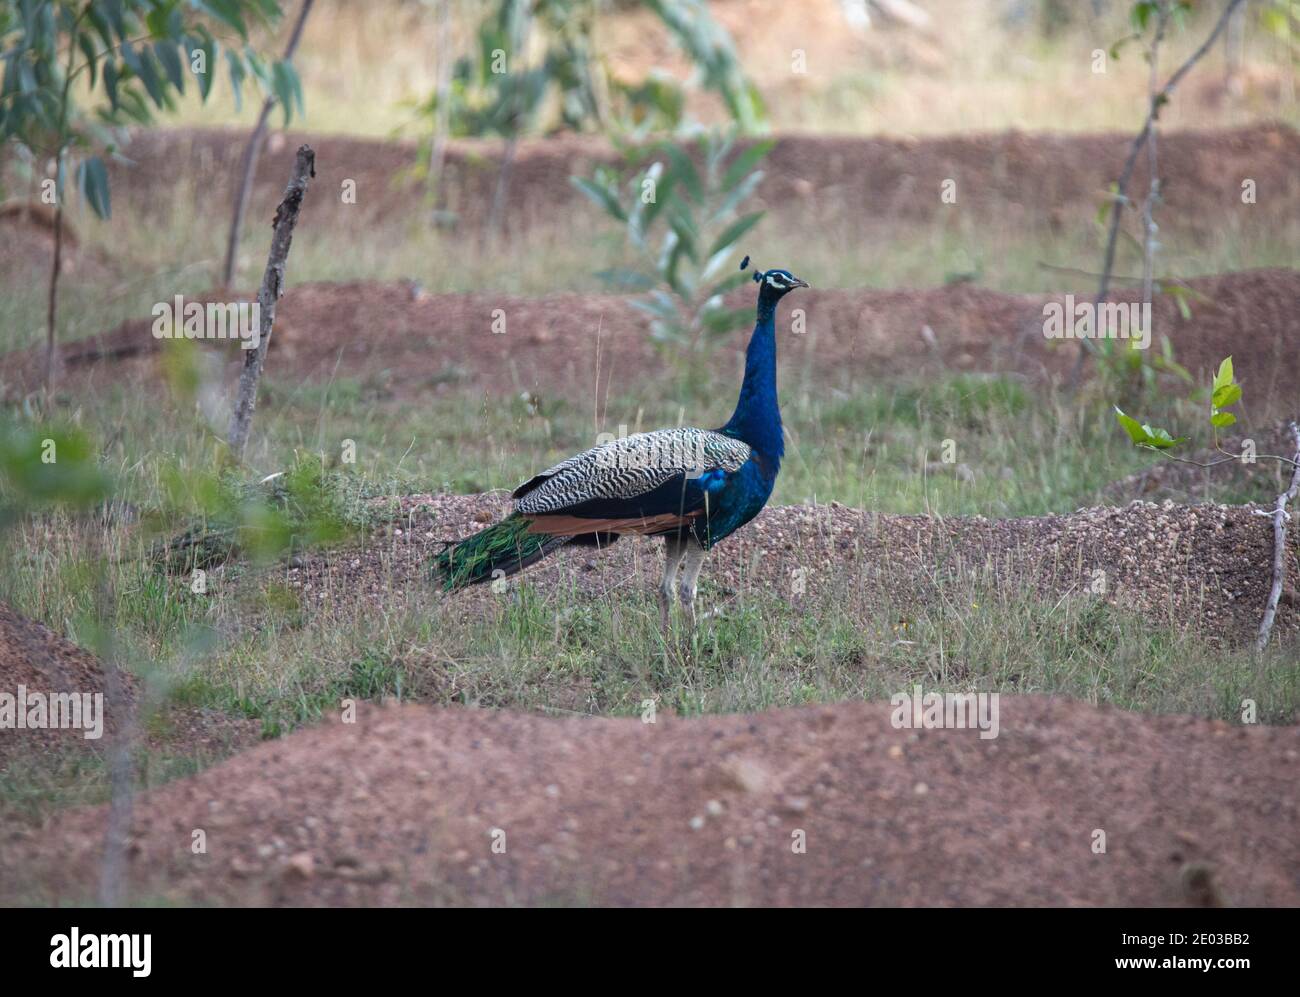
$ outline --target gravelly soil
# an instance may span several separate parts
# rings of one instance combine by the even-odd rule
[[[1243,643],[1255,634],[1271,582],[1272,522],[1248,508],[1216,505],[1190,506],[1136,502],[1122,508],[1096,507],[1071,514],[1003,520],[874,514],[838,505],[772,507],[713,551],[702,575],[702,599],[724,603],[757,591],[812,601],[861,589],[869,598],[933,600],[940,588],[970,584],[1032,594],[1054,602],[1065,595],[1096,591],[1097,571],[1105,572],[1102,599],[1147,613],[1162,626],[1193,627],[1211,638]],[[465,536],[508,511],[506,496],[425,495],[402,498],[397,519],[364,548],[335,551],[286,569],[286,581],[303,592],[305,604],[322,608],[361,597],[381,602],[394,593],[424,584],[427,561],[444,540]],[[659,541],[625,538],[607,550],[565,548],[512,582],[589,598],[628,592],[651,593],[663,565]],[[1274,634],[1285,640],[1300,626],[1294,583],[1300,563],[1294,550]],[[450,596],[467,616],[481,613],[488,602],[503,597],[481,586]],[[793,595],[793,571],[803,568],[804,596]]]
[[[1300,757],[1300,728],[1250,728],[1180,717],[1144,717],[1057,699],[1002,697],[997,739],[981,740],[975,730],[904,731],[892,727],[888,704],[850,704],[705,718],[554,719],[514,713],[418,707],[362,708],[354,724],[331,722],[264,745],[137,800],[130,851],[135,896],[201,902],[301,905],[435,903],[475,904],[1294,905],[1300,902],[1300,809],[1294,772]],[[0,868],[7,897],[76,900],[93,882],[105,811],[62,813],[41,831],[11,830],[0,836]],[[207,854],[191,853],[194,829],[207,832]],[[1105,855],[1092,852],[1095,830],[1105,831]]]

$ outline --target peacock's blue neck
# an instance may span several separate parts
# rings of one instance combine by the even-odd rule
[[[775,478],[784,452],[783,434],[776,389],[776,354],[775,315],[778,296],[760,293],[757,322],[748,345],[744,378],[735,411],[722,431],[742,440],[756,451],[766,472]]]

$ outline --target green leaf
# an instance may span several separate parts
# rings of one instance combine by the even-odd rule
[[[1186,299],[1189,295],[1187,288],[1180,285],[1161,285],[1159,288],[1160,292],[1174,299],[1183,319],[1188,321],[1192,314]]]
[[[648,233],[665,205],[671,203],[674,197],[674,187],[672,175],[667,175],[657,180],[655,200],[644,205],[638,220],[638,228],[642,234]]]
[[[715,285],[708,292],[706,297],[711,298],[726,294],[735,289],[744,285],[753,279],[749,272],[737,272],[731,274]]]
[[[128,38],[129,28],[124,15],[123,4],[120,0],[106,0],[102,5],[106,11],[108,19],[117,38],[117,42],[126,42]]]
[[[1159,449],[1168,449],[1186,440],[1183,437],[1172,438],[1166,430],[1160,429],[1155,429],[1145,424],[1143,428],[1148,434],[1146,445]]]
[[[111,205],[108,179],[105,164],[99,156],[92,156],[79,163],[76,171],[77,185],[92,209],[99,218],[106,219],[111,216]]]
[[[1140,445],[1148,442],[1150,435],[1138,421],[1127,415],[1116,406],[1115,411],[1117,419],[1134,444]]]
[[[688,196],[693,200],[700,201],[704,195],[704,187],[698,171],[688,154],[680,147],[671,143],[663,143],[657,148],[670,160],[670,175],[683,186]]]
[[[672,297],[662,290],[657,290],[650,293],[646,298],[633,300],[629,302],[631,306],[652,316],[661,319],[675,321],[678,317],[678,310]]]
[[[574,176],[570,177],[570,181],[574,186],[608,214],[622,223],[627,221],[627,214],[619,203],[616,194],[608,188],[589,179]]]
[[[155,7],[146,14],[145,23],[151,37],[157,39],[165,38],[168,33],[169,8],[164,4]]]
[[[50,505],[87,506],[102,499],[112,491],[111,480],[99,468],[95,450],[90,441],[78,431],[44,427],[0,426],[0,494],[5,500],[0,506],[0,525],[13,511],[9,504],[16,501],[18,511]]]
[[[1213,392],[1217,393],[1220,389],[1233,383],[1234,377],[1234,371],[1232,357],[1230,356],[1222,361],[1214,380],[1213,385]]]
[[[161,78],[158,73],[154,58],[148,50],[139,52],[135,68],[140,79],[153,102],[160,109],[165,108],[167,104]]]
[[[1235,404],[1242,396],[1242,387],[1237,384],[1229,384],[1216,389],[1213,393],[1211,401],[1214,408],[1218,410],[1227,408]]]
[[[721,186],[723,190],[730,191],[746,177],[766,156],[776,143],[772,140],[763,140],[753,144],[736,156],[723,178]]]
[[[753,314],[752,309],[746,308],[722,308],[707,309],[701,317],[701,322],[704,329],[712,335],[723,335],[747,324],[752,320]]]
[[[288,126],[294,105],[298,101],[297,94],[298,87],[296,74],[291,64],[282,60],[277,60],[272,67],[272,91],[282,108],[284,125]]]
[[[1185,441],[1185,437],[1173,438],[1166,430],[1152,427],[1148,424],[1140,424],[1134,419],[1124,413],[1116,405],[1115,410],[1117,419],[1135,445],[1144,446],[1157,449],[1167,449]]]
[[[698,262],[697,244],[699,233],[692,218],[684,211],[677,211],[672,214],[668,220],[669,226],[678,239],[677,250],[685,255],[693,262]]]
[[[106,50],[111,50],[115,44],[114,38],[109,24],[103,13],[96,4],[90,4],[86,11],[87,19],[103,43]]]
[[[1228,412],[1216,412],[1211,419],[1212,425],[1218,428],[1223,428],[1232,425],[1237,421],[1235,414]]]
[[[236,111],[240,110],[242,106],[242,86],[247,74],[243,58],[235,51],[227,48],[226,55],[232,88],[234,94]]]
[[[202,29],[197,33],[188,37],[185,44],[185,55],[187,63],[186,69],[193,72],[195,52],[202,52],[204,72],[194,74],[197,80],[201,99],[205,102],[211,91],[216,69],[217,50],[215,40]]]
[[[83,31],[78,34],[77,41],[89,71],[91,89],[93,89],[96,83],[98,55],[93,37],[89,32]]]
[[[184,80],[185,72],[175,43],[159,41],[155,43],[153,47],[154,53],[163,69],[169,83],[180,93],[184,93]]]
[[[118,82],[119,74],[115,61],[108,59],[104,64],[102,77],[105,89],[109,98],[111,109],[115,111],[119,108]]]
[[[597,272],[595,276],[603,282],[624,290],[637,291],[646,291],[653,287],[654,283],[653,279],[645,274],[624,268],[612,268]]]
[[[712,216],[712,221],[718,221],[728,217],[750,196],[764,177],[764,173],[760,170],[752,173],[746,178],[727,195]]]
[[[734,245],[763,218],[764,212],[752,212],[738,219],[726,228],[714,241],[707,255],[711,257],[723,250]]]
[[[247,28],[242,15],[240,0],[200,0],[195,5],[210,14],[218,20],[235,30],[241,38],[246,40],[248,36]]]

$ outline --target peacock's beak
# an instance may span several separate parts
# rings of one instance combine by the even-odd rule
[[[792,287],[810,288],[812,286],[808,282],[796,277],[794,279],[794,283]]]

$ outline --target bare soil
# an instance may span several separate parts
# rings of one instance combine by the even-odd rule
[[[45,205],[10,202],[0,205],[0,287],[25,286],[34,281],[43,283],[48,281],[53,261],[55,238],[53,209]],[[81,246],[74,219],[65,218],[63,225],[60,272],[63,277],[86,280],[100,279],[112,272],[110,264],[95,251]]]
[[[104,696],[104,737],[86,740],[81,729],[0,729],[0,773],[16,760],[49,757],[68,751],[103,751],[117,734],[141,719],[143,683],[123,670],[123,699],[115,704],[108,695],[104,664],[94,655],[37,622],[21,615],[0,601],[0,691],[15,696],[20,685],[30,694],[72,693]],[[168,710],[166,725],[139,736],[142,744],[158,750],[184,755],[205,754],[210,757],[253,744],[260,735],[260,723],[201,708],[173,707]]]
[[[645,317],[619,295],[558,294],[535,298],[489,293],[426,295],[410,284],[356,283],[292,286],[279,304],[268,369],[278,379],[322,382],[341,375],[365,381],[377,398],[409,399],[471,385],[492,393],[529,391],[535,396],[603,397],[670,372],[649,339]],[[1040,381],[1058,380],[1072,368],[1080,345],[1076,340],[1048,340],[1043,336],[1044,304],[1061,296],[1014,295],[962,284],[926,290],[803,290],[782,309],[781,381],[783,392],[828,388],[852,389],[890,375],[928,376],[945,371],[1021,372]],[[1294,415],[1300,356],[1290,345],[1300,340],[1300,271],[1264,269],[1195,279],[1188,283],[1207,299],[1193,301],[1191,317],[1183,319],[1173,299],[1159,295],[1153,305],[1153,331],[1170,337],[1177,359],[1204,383],[1225,356],[1233,355],[1238,380],[1245,386],[1251,417]],[[163,343],[151,334],[151,319],[143,317],[61,349],[65,391],[94,390],[121,383],[124,376],[161,377],[155,365]],[[40,381],[43,359],[40,348],[0,356],[0,381],[12,393],[32,390]],[[712,356],[716,371],[729,375],[743,368],[744,334]],[[805,311],[806,332],[793,334],[791,308]],[[226,342],[232,381],[238,369],[238,346]],[[495,309],[506,314],[506,334],[492,333]],[[1138,300],[1137,292],[1119,292],[1116,300]],[[736,292],[736,305],[748,303],[745,292]]]
[[[1046,135],[1015,132],[930,139],[781,135],[764,164],[765,178],[757,193],[756,206],[790,214],[815,231],[869,232],[889,222],[929,220],[954,209],[938,197],[944,180],[956,181],[960,210],[1027,225],[1047,215],[1055,226],[1091,225],[1108,187],[1119,175],[1132,136],[1121,134]],[[1210,228],[1233,215],[1263,226],[1279,220],[1300,198],[1300,133],[1277,123],[1222,130],[1172,132],[1161,137],[1162,209],[1182,224]],[[362,226],[383,219],[411,219],[423,211],[423,188],[409,174],[418,159],[417,144],[291,132],[274,134],[260,163],[249,218],[269,218],[281,196],[296,147],[306,141],[317,151],[317,189],[338,192],[346,179],[356,181],[356,204],[346,204],[337,196],[313,199],[312,212]],[[196,210],[212,210],[223,225],[246,133],[226,129],[137,131],[111,170],[114,193],[144,208],[183,175],[205,194]],[[554,137],[519,142],[506,208],[512,230],[568,222],[584,200],[568,181],[571,175],[589,175],[599,163],[617,164],[609,146],[588,137]],[[470,232],[482,224],[494,191],[503,142],[463,139],[449,144],[445,178],[446,206]],[[1243,204],[1241,183],[1247,178],[1256,181],[1257,203]],[[1146,189],[1142,164],[1133,177],[1134,190]]]
[[[690,719],[556,719],[503,711],[362,706],[354,724],[335,721],[241,752],[225,763],[137,798],[129,853],[134,894],[139,900],[237,904],[1126,905],[1294,905],[1300,902],[1295,765],[1300,759],[1300,728],[1245,727],[1184,717],[1146,717],[1061,699],[1002,696],[997,739],[981,740],[976,730],[895,730],[887,704],[859,703]],[[706,570],[705,603],[769,591],[786,596],[792,567],[808,567],[808,600],[834,585],[933,597],[936,585],[967,581],[1032,589],[1045,600],[1081,592],[1096,565],[1108,571],[1111,601],[1245,639],[1257,624],[1272,541],[1268,522],[1245,508],[1136,503],[1127,507],[1011,521],[879,516],[837,506],[772,508],[735,537]],[[505,496],[410,496],[371,545],[284,568],[286,579],[322,610],[341,599],[376,598],[423,584],[424,565],[440,538],[460,536],[499,515]],[[15,823],[0,833],[0,901],[75,902],[88,899],[102,845],[104,808],[57,812],[40,828]],[[0,687],[95,689],[103,684],[99,662],[42,627],[0,607]],[[624,540],[607,552],[565,551],[526,575],[527,583],[574,598],[601,598],[653,582],[659,554],[649,543]],[[466,614],[483,613],[498,595],[483,587],[449,597]],[[215,717],[207,729],[249,745],[255,727]],[[1298,620],[1290,592],[1278,619],[1277,639],[1293,641]],[[206,831],[207,853],[190,850],[196,829]],[[1106,832],[1106,853],[1092,851],[1097,829]],[[44,752],[49,745],[24,739],[24,751]]]
[[[1235,726],[1183,717],[1145,717],[1063,700],[1007,696],[1001,699],[998,738],[981,741],[976,730],[895,730],[888,704],[859,703],[704,718],[548,718],[516,713],[418,707],[363,707],[352,725],[334,721],[252,749],[199,775],[148,793],[135,802],[129,872],[136,898],[237,904],[804,905],[1295,905],[1300,902],[1300,808],[1293,771],[1300,760],[1300,729]],[[59,814],[43,830],[9,829],[0,838],[4,898],[75,901],[94,883],[106,811],[102,807]],[[191,852],[195,829],[206,831],[207,853]],[[1093,853],[1097,830],[1105,833],[1105,854]]]

